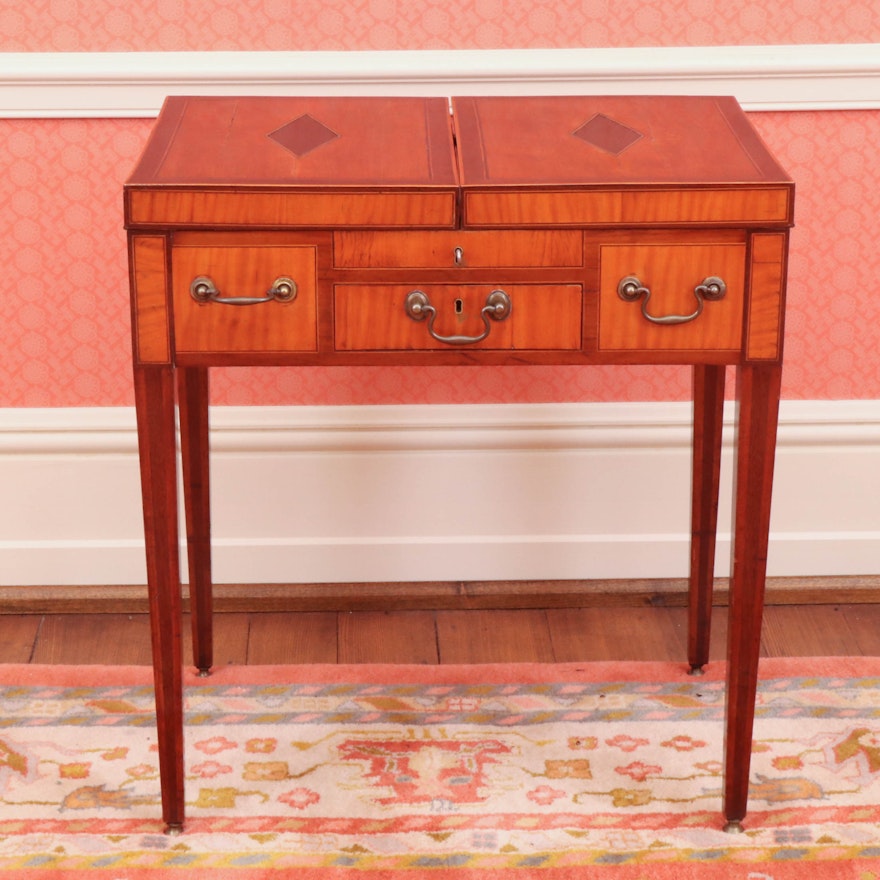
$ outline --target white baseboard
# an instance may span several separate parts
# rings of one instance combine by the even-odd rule
[[[606,48],[389,51],[241,52],[144,52],[0,53],[0,117],[138,117],[155,115],[167,95],[194,94],[388,94],[433,95],[500,94],[733,94],[747,110],[803,110],[874,109],[880,106],[880,55],[877,44],[845,44]]]
[[[685,404],[607,404],[339,407],[225,407],[212,410],[214,556],[215,580],[228,583],[635,578],[685,577],[688,557],[689,406]],[[6,585],[143,584],[145,576],[134,414],[130,408],[0,410],[0,483],[4,488],[0,519],[0,583]],[[782,402],[769,565],[772,576],[869,575],[880,571],[880,401]],[[717,574],[727,575],[729,551],[730,437],[725,446]]]

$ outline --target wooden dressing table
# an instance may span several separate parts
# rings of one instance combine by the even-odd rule
[[[781,370],[788,232],[793,218],[793,184],[760,141],[733,98],[679,97],[313,98],[168,98],[141,159],[125,188],[125,222],[128,232],[136,389],[164,821],[172,833],[184,824],[183,712],[175,406],[179,415],[196,667],[206,675],[212,663],[208,439],[208,368],[217,365],[662,364],[692,364],[694,381],[694,454],[688,662],[697,673],[708,660],[725,367],[736,366],[738,400],[734,534],[728,660],[723,811],[729,830],[739,830],[746,812]]]

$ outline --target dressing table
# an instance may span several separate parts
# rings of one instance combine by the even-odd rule
[[[212,664],[207,374],[212,366],[531,365],[684,364],[693,371],[694,417],[688,664],[697,673],[708,660],[725,370],[735,366],[737,402],[734,537],[729,623],[723,809],[727,830],[740,830],[746,813],[780,385],[788,238],[793,216],[793,184],[760,140],[734,98],[705,97],[458,97],[454,98],[169,97],[123,194],[130,267],[134,365],[164,822],[169,833],[184,827],[183,705],[176,431],[178,413],[196,668],[206,675]]]

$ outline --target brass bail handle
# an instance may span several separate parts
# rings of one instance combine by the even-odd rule
[[[702,312],[705,301],[716,301],[724,298],[727,288],[726,283],[718,276],[708,276],[699,284],[695,286],[693,292],[697,302],[696,310],[688,315],[675,315],[655,316],[648,312],[648,302],[652,293],[649,287],[643,285],[636,275],[623,277],[618,284],[617,291],[620,298],[628,302],[634,302],[642,297],[641,308],[642,315],[650,322],[661,325],[674,325],[686,323],[695,320]]]
[[[511,313],[511,302],[508,294],[499,288],[490,292],[480,313],[484,326],[484,331],[476,336],[453,335],[445,336],[438,334],[434,329],[434,323],[437,313],[427,294],[421,290],[412,290],[405,299],[406,314],[414,321],[423,321],[427,319],[427,329],[430,336],[439,342],[449,345],[469,345],[479,342],[488,337],[491,331],[490,319],[496,321],[504,321]]]
[[[209,276],[198,276],[190,283],[190,293],[193,299],[201,303],[213,302],[224,305],[246,306],[275,301],[282,303],[290,302],[295,299],[297,292],[296,282],[288,276],[281,276],[275,279],[271,287],[266,291],[266,295],[261,297],[235,296],[224,296]]]

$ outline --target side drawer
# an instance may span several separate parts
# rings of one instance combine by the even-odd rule
[[[459,231],[406,232],[388,231],[345,231],[334,234],[334,265],[338,268],[408,268],[579,267],[583,261],[583,239],[581,231],[565,230]]]
[[[172,247],[172,277],[175,349],[179,352],[191,353],[210,352],[260,352],[315,351],[317,346],[316,297],[316,247],[305,245],[280,245],[212,246],[200,245],[176,245]],[[273,299],[267,295],[278,279],[289,279],[294,284],[294,295],[288,299]],[[195,279],[207,279],[216,291],[216,299],[200,300],[193,295],[192,286]],[[236,300],[253,301],[248,304],[237,304]]]
[[[341,351],[424,350],[577,350],[581,348],[582,290],[580,284],[514,284],[496,288],[486,284],[428,284],[416,288],[411,285],[340,284],[335,287],[335,348]],[[501,290],[508,298],[509,312],[497,319],[487,313],[494,292]],[[415,293],[420,293],[422,307],[415,316],[408,311],[407,301]]]
[[[668,350],[736,350],[742,348],[745,287],[745,245],[738,243],[632,243],[600,245],[599,349],[605,351]],[[628,280],[631,297],[621,296],[621,288]],[[723,296],[717,297],[716,279],[723,281]]]

